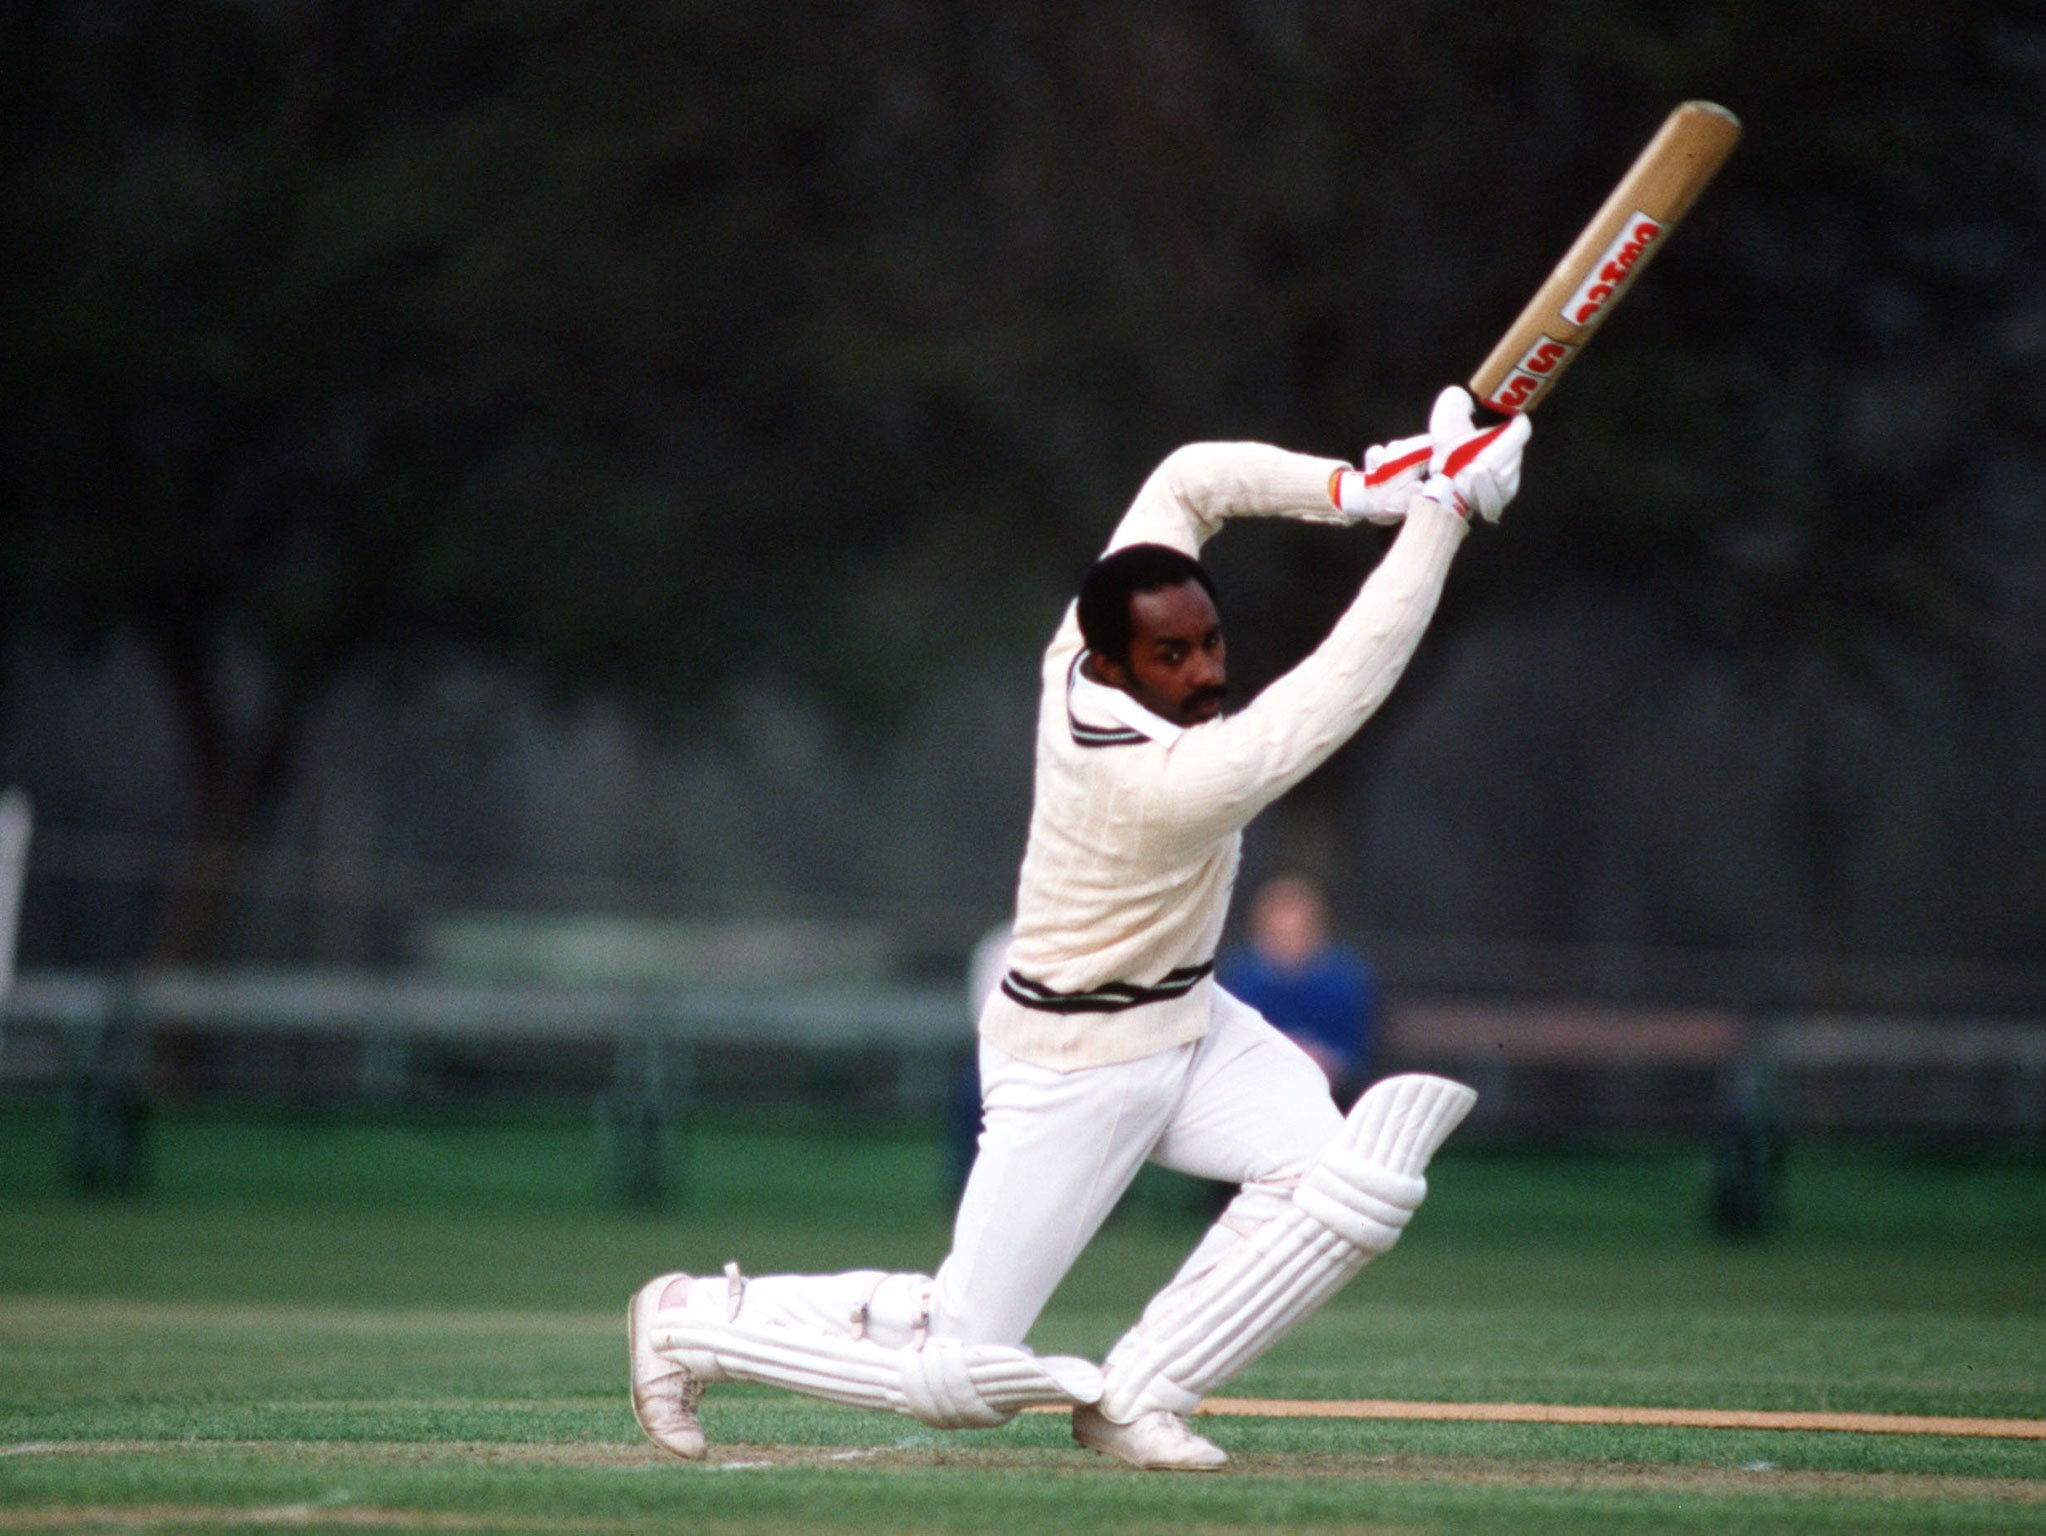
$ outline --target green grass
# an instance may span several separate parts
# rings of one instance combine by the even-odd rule
[[[640,1442],[623,1399],[621,1305],[645,1274],[739,1258],[751,1269],[935,1265],[947,1242],[939,1146],[919,1133],[702,1122],[673,1151],[690,1199],[660,1215],[615,1210],[601,1191],[599,1144],[587,1119],[166,1115],[153,1130],[155,1187],[145,1202],[79,1202],[61,1192],[61,1126],[50,1111],[17,1105],[0,1114],[0,1530],[102,1527],[693,1531],[2035,1531],[2046,1527],[2046,1445],[2038,1441],[1525,1425],[1221,1419],[1206,1427],[1236,1458],[1222,1477],[1135,1476],[1071,1448],[1059,1418],[1029,1415],[998,1431],[953,1434],[755,1389],[714,1388],[705,1417],[721,1459],[708,1468],[668,1463]],[[1243,1395],[1608,1403],[2046,1417],[2046,1162],[1816,1146],[1792,1153],[1784,1228],[1766,1242],[1727,1246],[1702,1233],[1703,1160],[1682,1148],[1523,1156],[1451,1153],[1436,1165],[1430,1204],[1400,1248],[1228,1390]],[[1039,1347],[1100,1354],[1194,1238],[1200,1201],[1184,1184],[1155,1178],[1085,1256],[1038,1328]]]

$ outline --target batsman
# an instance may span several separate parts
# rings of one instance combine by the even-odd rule
[[[1479,427],[1470,394],[1452,386],[1436,399],[1427,434],[1368,449],[1360,467],[1255,443],[1199,443],[1172,452],[1145,482],[1045,651],[1035,743],[1035,796],[1007,974],[978,1019],[984,1125],[947,1256],[934,1276],[870,1271],[811,1276],[657,1275],[629,1307],[632,1400],[639,1423],[658,1447],[689,1460],[707,1455],[698,1404],[713,1383],[754,1382],[960,1428],[1000,1425],[1031,1404],[1069,1404],[1076,1441],[1140,1469],[1219,1469],[1228,1456],[1188,1424],[1202,1397],[1273,1346],[1399,1237],[1425,1196],[1428,1161],[1476,1100],[1468,1087],[1428,1075],[1393,1076],[1369,1089],[1345,1119],[1313,1060],[1212,977],[1246,824],[1347,741],[1388,695],[1420,641],[1472,519],[1495,521],[1516,493],[1529,420]],[[1213,583],[1197,556],[1224,521],[1245,515],[1400,525],[1385,554],[1319,648],[1239,711],[1225,712],[1227,657]],[[1024,1340],[1054,1289],[1146,1162],[1240,1187],[1219,1218],[1102,1363],[1032,1353]]]

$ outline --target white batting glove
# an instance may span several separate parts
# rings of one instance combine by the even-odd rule
[[[1418,492],[1468,520],[1474,515],[1495,523],[1518,490],[1523,448],[1531,433],[1531,423],[1524,413],[1497,427],[1481,428],[1473,423],[1474,401],[1464,388],[1452,386],[1440,392],[1430,413],[1430,434],[1433,444],[1428,476]]]
[[[1385,524],[1402,520],[1410,497],[1420,489],[1431,463],[1432,439],[1421,434],[1366,448],[1359,469],[1340,469],[1330,481],[1331,501],[1351,520]]]

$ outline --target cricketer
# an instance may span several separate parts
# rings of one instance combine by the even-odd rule
[[[1345,742],[1387,697],[1421,639],[1473,518],[1495,521],[1517,492],[1528,418],[1480,428],[1469,393],[1453,386],[1436,398],[1427,434],[1368,449],[1360,467],[1255,443],[1199,443],[1172,452],[1144,483],[1043,655],[1033,808],[1007,973],[978,1018],[984,1125],[946,1256],[934,1276],[866,1271],[814,1276],[657,1275],[629,1305],[631,1394],[638,1422],[658,1447],[689,1460],[708,1454],[698,1408],[707,1385],[743,1381],[905,1414],[939,1427],[994,1427],[1032,1404],[1070,1405],[1076,1441],[1137,1468],[1218,1469],[1228,1456],[1187,1421],[1203,1395],[1270,1349],[1372,1258],[1389,1250],[1426,1195],[1425,1166],[1476,1099],[1465,1085],[1414,1073],[1377,1082],[1344,1118],[1313,1060],[1213,978],[1244,826]],[[1225,520],[1243,515],[1400,525],[1388,549],[1320,647],[1239,711],[1225,714],[1227,655],[1213,586],[1197,555]],[[1240,1187],[1188,1258],[1101,1363],[1032,1353],[1024,1340],[1052,1292],[1146,1162]]]

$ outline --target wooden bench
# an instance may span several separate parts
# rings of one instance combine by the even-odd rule
[[[1609,1132],[1673,1134],[1703,1138],[1713,1152],[1709,1213],[1715,1229],[1735,1235],[1761,1231],[1773,1219],[1780,1138],[1753,1029],[1734,1011],[1709,1009],[1630,1009],[1606,1006],[1415,1000],[1389,1007],[1382,1035],[1382,1063],[1387,1069],[1432,1070],[1468,1083],[1480,1093],[1469,1129],[1522,1142]]]
[[[1860,1132],[1918,1135],[1984,1134],[2046,1144],[2046,1023],[1967,1018],[1930,1021],[1914,1018],[1813,1015],[1776,1021],[1766,1029],[1762,1044],[1777,1114],[1788,1124],[1805,1133]]]
[[[1729,1011],[1700,1009],[1643,1010],[1596,1006],[1416,1001],[1394,1005],[1388,1012],[1382,1043],[1389,1059],[1465,1077],[1482,1095],[1473,1122],[1529,1132],[1556,1125],[1696,1127],[1711,1115],[1724,1096],[1664,1093],[1668,1079],[1718,1081],[1739,1069],[1752,1041],[1741,1016]]]
[[[73,1172],[85,1187],[128,1188],[138,1179],[150,1049],[161,1037],[339,1042],[354,1055],[354,1089],[366,1097],[388,1099],[401,1094],[414,1053],[429,1045],[466,1045],[486,1056],[526,1047],[605,1052],[612,1065],[598,1108],[609,1133],[613,1186],[625,1200],[643,1204],[662,1197],[666,1129],[695,1102],[700,1059],[710,1049],[740,1050],[763,1055],[759,1070],[828,1052],[854,1052],[891,1061],[893,1107],[907,1116],[943,1110],[974,1040],[963,987],[816,985],[772,988],[642,988],[590,985],[483,985],[364,972],[156,971],[125,978],[74,972],[23,973],[0,1003],[0,1078],[61,1077],[73,1097]]]
[[[1713,1153],[1710,1211],[1716,1228],[1734,1234],[1763,1230],[1774,1219],[1783,1148],[1788,1138],[1844,1134],[1906,1135],[1947,1140],[2013,1139],[2046,1145],[2046,1025],[2028,1021],[1785,1014],[1749,1017],[1727,1009],[1655,1009],[1419,1000],[1391,1007],[1384,1034],[1384,1066],[1438,1071],[1472,1084],[1480,1093],[1471,1128],[1524,1140],[1602,1132],[1647,1132],[1702,1137]]]

